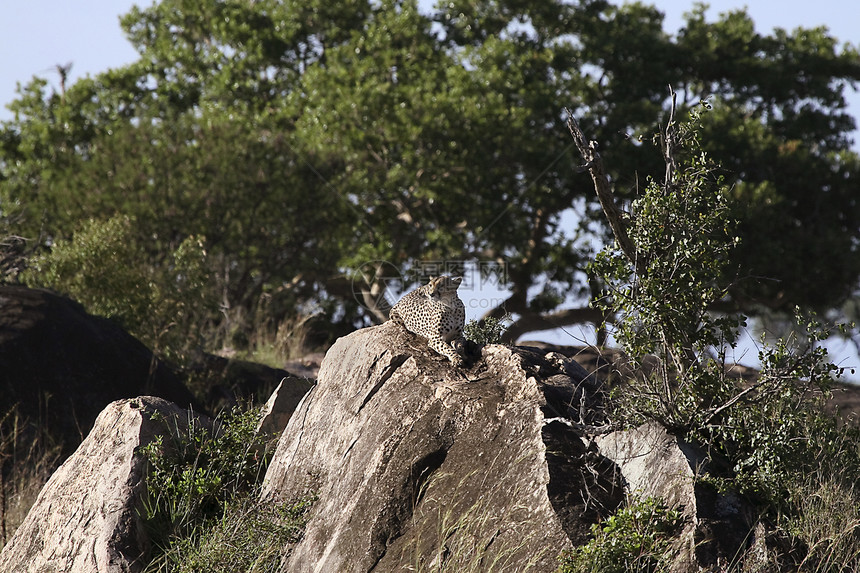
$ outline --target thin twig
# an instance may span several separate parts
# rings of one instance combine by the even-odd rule
[[[668,188],[674,181],[675,174],[677,171],[677,167],[675,157],[675,152],[677,143],[675,115],[677,100],[677,95],[671,85],[669,85],[669,91],[671,99],[670,114],[665,130],[664,155],[666,166],[665,184]]]

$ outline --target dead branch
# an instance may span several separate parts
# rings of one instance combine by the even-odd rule
[[[624,214],[618,206],[602,163],[602,159],[597,150],[598,145],[596,141],[587,141],[583,133],[576,122],[571,111],[566,109],[568,116],[567,124],[576,145],[585,163],[581,168],[590,172],[597,196],[617,243],[625,255],[636,268],[637,273],[643,271],[643,265],[638,258],[635,246],[627,231],[627,225]]]
[[[677,170],[675,155],[677,144],[676,124],[675,117],[677,99],[677,95],[672,86],[669,84],[669,91],[671,99],[670,113],[665,130],[663,150],[666,167],[665,184],[668,188],[674,181]]]

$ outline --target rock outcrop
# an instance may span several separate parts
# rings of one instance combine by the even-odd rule
[[[90,315],[78,303],[45,290],[0,285],[0,415],[17,404],[19,416],[35,424],[53,439],[66,441],[69,452],[77,446],[90,429],[97,415],[110,403],[116,400],[144,395],[158,396],[184,407],[193,405],[193,398],[177,374],[153,356],[148,348],[110,320]]]
[[[149,544],[138,513],[140,496],[145,488],[144,474],[147,463],[137,451],[156,437],[187,428],[189,412],[154,396],[112,402],[98,417],[94,428],[71,457],[64,462],[44,487],[23,523],[0,553],[0,571],[23,573],[134,573],[143,569]]]
[[[308,380],[297,378],[284,378],[277,386],[262,409],[260,420],[257,427],[257,433],[263,436],[279,436],[288,423],[290,418],[301,400],[314,385]]]
[[[185,372],[192,387],[201,386],[206,388],[204,400],[210,412],[217,412],[250,403],[258,403],[271,395],[281,385],[281,396],[285,393],[298,394],[298,399],[310,388],[312,382],[289,371],[235,358],[230,358],[209,354],[202,354]]]
[[[408,570],[507,572],[555,572],[561,552],[589,541],[589,528],[618,508],[627,493],[658,496],[688,516],[675,571],[718,570],[754,543],[767,555],[762,527],[750,533],[755,518],[738,498],[718,492],[697,478],[705,460],[699,451],[654,424],[588,439],[604,421],[605,377],[590,374],[564,352],[526,347],[485,346],[468,368],[455,368],[402,328],[391,322],[341,337],[324,357],[317,382],[302,399],[296,388],[282,388],[271,398],[259,431],[269,434],[286,425],[266,474],[261,497],[264,502],[314,499],[303,539],[285,549],[282,573],[383,573]],[[139,572],[150,547],[138,513],[146,466],[138,450],[159,435],[186,430],[189,412],[158,398],[146,397],[112,402],[99,416],[90,435],[50,479],[22,525],[0,554],[0,572]]]
[[[422,347],[421,341],[390,322],[341,337],[328,352],[320,370],[318,383],[305,397],[285,428],[264,483],[263,499],[293,499],[309,495],[317,496],[304,537],[291,551],[283,572],[389,572],[406,568],[461,571],[555,571],[559,553],[587,540],[588,527],[619,505],[624,492],[613,464],[587,447],[566,421],[597,392],[583,368],[564,357],[499,346],[484,347],[482,360],[469,370],[455,369]]]
[[[596,441],[599,451],[617,464],[629,493],[635,497],[657,497],[664,501],[668,507],[681,510],[686,519],[684,531],[680,535],[679,557],[675,567],[676,571],[720,570],[727,564],[725,557],[734,558],[743,554],[746,546],[757,541],[752,531],[756,525],[754,513],[745,511],[745,505],[739,497],[729,492],[718,492],[711,483],[704,480],[707,464],[706,456],[698,448],[667,433],[663,427],[655,423],[647,423],[635,429],[615,432],[599,437]]]

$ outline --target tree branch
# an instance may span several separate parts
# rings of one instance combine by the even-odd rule
[[[637,273],[643,270],[643,264],[638,259],[635,245],[628,235],[625,216],[617,204],[602,163],[602,159],[597,151],[598,145],[596,141],[590,141],[586,144],[586,138],[574,119],[571,110],[565,109],[568,116],[567,125],[578,149],[585,162],[581,170],[588,170],[591,176],[598,199],[609,223],[616,241],[624,254],[636,268]]]
[[[506,330],[502,338],[504,342],[513,343],[522,335],[529,332],[553,329],[580,323],[589,322],[599,327],[607,318],[604,312],[597,309],[585,307],[581,308],[567,309],[545,314],[534,312],[526,312]]]
[[[671,101],[670,113],[666,127],[664,138],[664,147],[663,152],[666,166],[665,183],[667,187],[674,183],[677,166],[675,156],[675,152],[677,145],[675,114],[677,101],[677,95],[671,85],[669,85],[669,90]]]

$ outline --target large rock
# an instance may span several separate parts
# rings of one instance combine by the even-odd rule
[[[177,374],[153,356],[149,349],[110,320],[89,315],[78,303],[45,290],[13,286],[0,286],[0,405],[0,415],[16,404],[21,417],[35,424],[52,439],[66,443],[70,450],[77,446],[90,429],[97,415],[112,401],[142,395],[156,395],[183,406],[193,405],[193,398]]]
[[[499,346],[485,346],[482,360],[468,371],[453,368],[425,348],[422,342],[390,322],[341,337],[325,356],[316,386],[302,400],[281,437],[264,482],[263,500],[290,500],[310,495],[317,496],[303,539],[292,549],[283,572],[379,572],[426,569],[460,571],[555,571],[559,553],[587,540],[588,527],[621,503],[623,491],[612,464],[589,449],[566,421],[589,403],[594,389],[582,368],[564,357]]]
[[[681,510],[686,518],[686,525],[680,536],[679,557],[673,568],[677,571],[718,570],[726,563],[725,557],[735,558],[759,540],[754,532],[756,513],[737,496],[729,492],[720,492],[705,479],[708,463],[704,452],[670,434],[659,424],[651,422],[630,430],[619,431],[597,438],[596,443],[601,454],[613,460],[624,478],[628,492],[635,497],[656,497],[664,501],[668,507]]]
[[[140,495],[144,492],[146,462],[137,451],[157,436],[186,429],[190,417],[187,411],[156,397],[142,397],[113,402],[98,416],[94,428],[75,452],[53,475],[45,486],[22,524],[0,554],[0,571],[22,573],[130,573],[142,570],[149,545],[138,511]]]
[[[301,400],[313,386],[310,380],[298,378],[283,378],[272,393],[268,400],[261,410],[260,420],[257,426],[257,433],[263,436],[279,436],[286,426]]]

